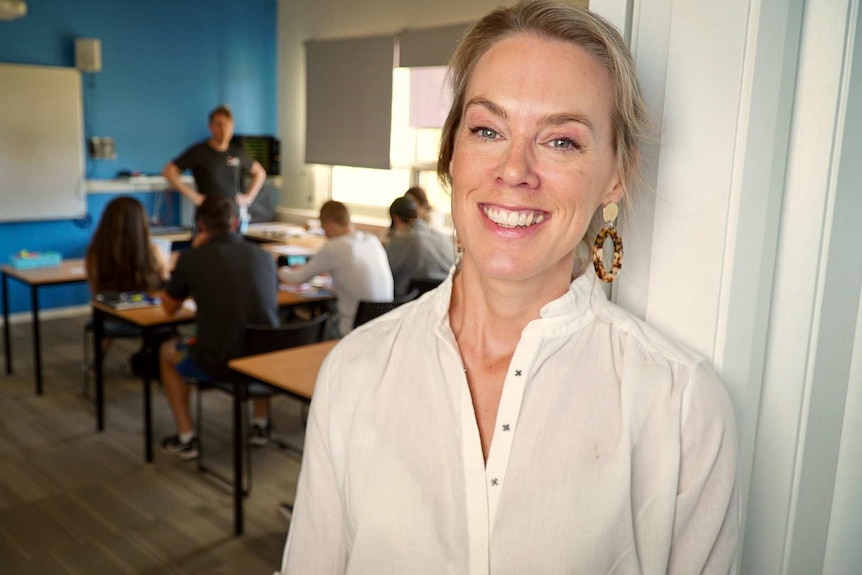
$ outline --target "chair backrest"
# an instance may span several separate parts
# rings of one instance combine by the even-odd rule
[[[245,332],[245,345],[247,355],[253,355],[315,343],[322,341],[324,329],[330,314],[323,314],[311,320],[287,323],[277,327],[262,325],[247,325]]]
[[[354,322],[354,328],[358,327],[363,324],[392,310],[401,305],[417,298],[419,294],[419,290],[414,288],[408,293],[402,296],[396,297],[393,301],[387,302],[382,302],[360,301],[358,305],[357,311]]]
[[[417,289],[419,292],[417,297],[439,286],[445,279],[436,279],[424,277],[425,278],[417,278],[412,280],[409,285],[409,290]]]

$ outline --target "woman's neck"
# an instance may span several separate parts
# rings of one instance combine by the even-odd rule
[[[460,345],[463,336],[483,348],[487,346],[501,351],[505,348],[514,349],[523,330],[529,322],[539,317],[542,307],[562,295],[568,288],[572,276],[559,274],[551,278],[539,278],[533,281],[506,281],[483,277],[469,261],[465,261],[453,281],[452,297],[450,303],[450,325]]]

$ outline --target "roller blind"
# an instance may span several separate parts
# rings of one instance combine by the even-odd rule
[[[308,41],[306,45],[306,163],[315,163],[385,169],[390,168],[390,135],[391,129],[392,75],[394,59],[394,35],[334,40]]]
[[[462,23],[448,26],[403,31],[399,36],[400,56],[398,65],[402,67],[412,67],[445,66],[459,39],[468,30],[472,23]]]

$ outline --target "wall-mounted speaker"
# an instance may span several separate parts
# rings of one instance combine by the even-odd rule
[[[93,38],[79,38],[75,40],[75,67],[82,72],[95,73],[101,71],[102,65],[100,40]]]

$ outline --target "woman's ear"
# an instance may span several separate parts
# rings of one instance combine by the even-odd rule
[[[602,204],[605,205],[611,202],[620,203],[624,196],[624,191],[625,191],[623,183],[617,171],[615,172],[610,182],[607,191],[603,197]]]

